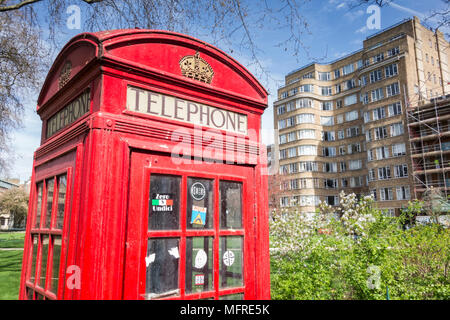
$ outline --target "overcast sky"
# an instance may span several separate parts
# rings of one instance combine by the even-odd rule
[[[369,29],[366,22],[373,12],[367,12],[368,6],[360,6],[350,10],[347,5],[348,1],[336,0],[313,0],[305,4],[302,8],[302,13],[306,18],[309,24],[310,34],[305,34],[303,41],[307,49],[299,56],[293,57],[291,53],[276,46],[279,39],[285,35],[282,30],[278,30],[268,27],[260,33],[256,40],[262,51],[260,55],[261,62],[271,75],[270,79],[261,79],[262,84],[267,88],[270,94],[268,107],[262,118],[263,142],[267,144],[273,143],[273,111],[272,104],[276,97],[276,90],[284,81],[284,76],[289,72],[316,60],[327,63],[362,48],[362,42],[366,37],[405,19],[416,15],[422,20],[429,15],[431,11],[441,9],[447,6],[443,0],[414,1],[398,0],[381,8],[381,24],[380,29]],[[36,97],[29,97],[29,101],[24,118],[24,128],[14,132],[12,137],[13,149],[16,153],[10,176],[19,178],[22,182],[30,178],[31,174],[33,153],[40,144],[41,122],[35,111]],[[218,44],[219,48],[228,53],[233,50],[232,56],[254,73],[252,66],[247,64],[250,59],[242,55],[237,54],[233,48],[222,48]],[[75,34],[83,32],[83,24],[80,30],[69,30],[63,36],[62,42],[67,42]],[[428,23],[433,27],[433,20]]]

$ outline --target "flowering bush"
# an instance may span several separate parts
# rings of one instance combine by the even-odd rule
[[[450,231],[438,225],[416,226],[408,229],[404,229],[405,217],[387,217],[373,206],[373,199],[369,196],[359,199],[353,194],[346,195],[341,192],[339,205],[333,208],[322,202],[316,215],[304,215],[294,208],[279,210],[272,213],[272,220],[270,226],[272,299],[387,299],[387,289],[391,299],[450,299],[449,269],[450,265]]]

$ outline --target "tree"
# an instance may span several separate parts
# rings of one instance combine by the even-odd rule
[[[29,196],[24,189],[19,187],[20,188],[12,188],[0,194],[0,212],[7,214],[11,214],[14,218],[14,226],[17,227],[23,226],[25,223],[28,207]]]
[[[8,167],[7,155],[9,154],[8,141],[8,135],[11,130],[20,126],[24,108],[25,98],[36,92],[40,86],[44,72],[48,67],[48,53],[41,39],[39,29],[28,24],[28,12],[11,11],[13,12],[3,12],[0,16],[0,174],[4,174]]]

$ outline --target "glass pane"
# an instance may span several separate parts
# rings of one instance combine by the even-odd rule
[[[220,300],[243,300],[243,295],[244,297],[243,293],[239,293],[237,294],[233,294],[220,296],[219,299]]]
[[[45,228],[50,228],[51,220],[52,205],[53,201],[54,185],[54,180],[53,178],[46,181],[47,193],[47,202],[45,220]]]
[[[213,237],[188,237],[186,240],[186,293],[192,293],[213,290]]]
[[[36,213],[35,228],[40,228],[41,213],[42,207],[42,202],[43,188],[43,184],[42,182],[37,185],[37,206]]]
[[[49,239],[48,235],[44,235],[41,239],[41,259],[40,278],[38,282],[38,283],[41,287],[45,288],[45,284],[47,267],[48,249]]]
[[[146,298],[153,299],[179,294],[178,290],[179,286],[178,282],[179,270],[179,238],[160,238],[158,239],[149,239],[148,241],[147,256],[145,257],[145,261],[147,269],[146,280]]]
[[[228,229],[237,229],[242,228],[242,183],[238,182],[224,181],[220,181],[219,189],[220,199],[220,224],[221,228]]]
[[[27,287],[26,290],[26,294],[27,300],[33,300],[33,296],[34,292],[33,290]]]
[[[220,264],[220,288],[242,286],[243,284],[242,268],[243,264],[243,256],[242,252],[243,244],[243,238],[239,236],[221,236],[220,239],[220,248],[219,252]]]
[[[34,283],[35,277],[36,265],[36,261],[38,246],[38,236],[36,235],[35,234],[32,238],[32,244],[33,242],[32,251],[32,262],[31,269],[29,277],[30,281]]]
[[[52,271],[51,287],[51,291],[57,295],[59,276],[60,259],[61,251],[61,238],[59,237],[54,237],[53,242]]]
[[[58,204],[56,222],[55,228],[59,229],[63,229],[64,214],[66,198],[67,180],[67,175],[63,175],[58,178]]]
[[[150,178],[149,220],[148,225],[148,230],[160,230],[179,229],[180,187],[181,181],[181,177],[177,176],[152,174]]]
[[[196,178],[188,178],[187,187],[187,225],[188,229],[197,229],[202,228],[209,229],[213,228],[213,203],[214,185],[213,180]]]

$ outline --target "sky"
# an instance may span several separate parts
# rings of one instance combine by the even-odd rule
[[[337,59],[362,48],[362,42],[365,38],[402,20],[417,16],[422,20],[429,16],[432,11],[446,8],[449,2],[442,0],[413,1],[401,0],[396,0],[380,8],[380,25],[368,25],[368,21],[373,14],[368,5],[362,5],[355,8],[349,8],[349,0],[306,0],[305,4],[301,6],[300,14],[305,18],[308,24],[308,32],[303,34],[302,40],[304,47],[297,56],[293,55],[291,50],[278,46],[280,40],[285,39],[287,34],[286,30],[274,28],[269,25],[255,33],[255,41],[259,49],[258,56],[261,64],[267,71],[268,77],[261,77],[260,81],[269,92],[268,107],[262,117],[262,139],[265,144],[273,144],[273,103],[276,99],[276,94],[278,87],[284,84],[284,78],[286,74],[315,60],[326,63]],[[13,132],[11,138],[12,148],[15,152],[12,162],[12,167],[9,176],[13,178],[18,178],[23,182],[31,178],[33,154],[40,144],[41,129],[42,123],[35,111],[37,97],[27,97],[26,111],[23,120],[23,127]],[[226,45],[222,48],[220,43],[215,45],[232,56],[254,74],[259,73],[251,63],[248,53],[235,50]],[[83,12],[81,12],[81,28],[61,33],[61,43],[66,43],[76,34],[83,32]],[[428,24],[433,27],[436,21],[428,20]],[[449,30],[441,30],[449,34]],[[277,0],[267,0],[272,3]]]

